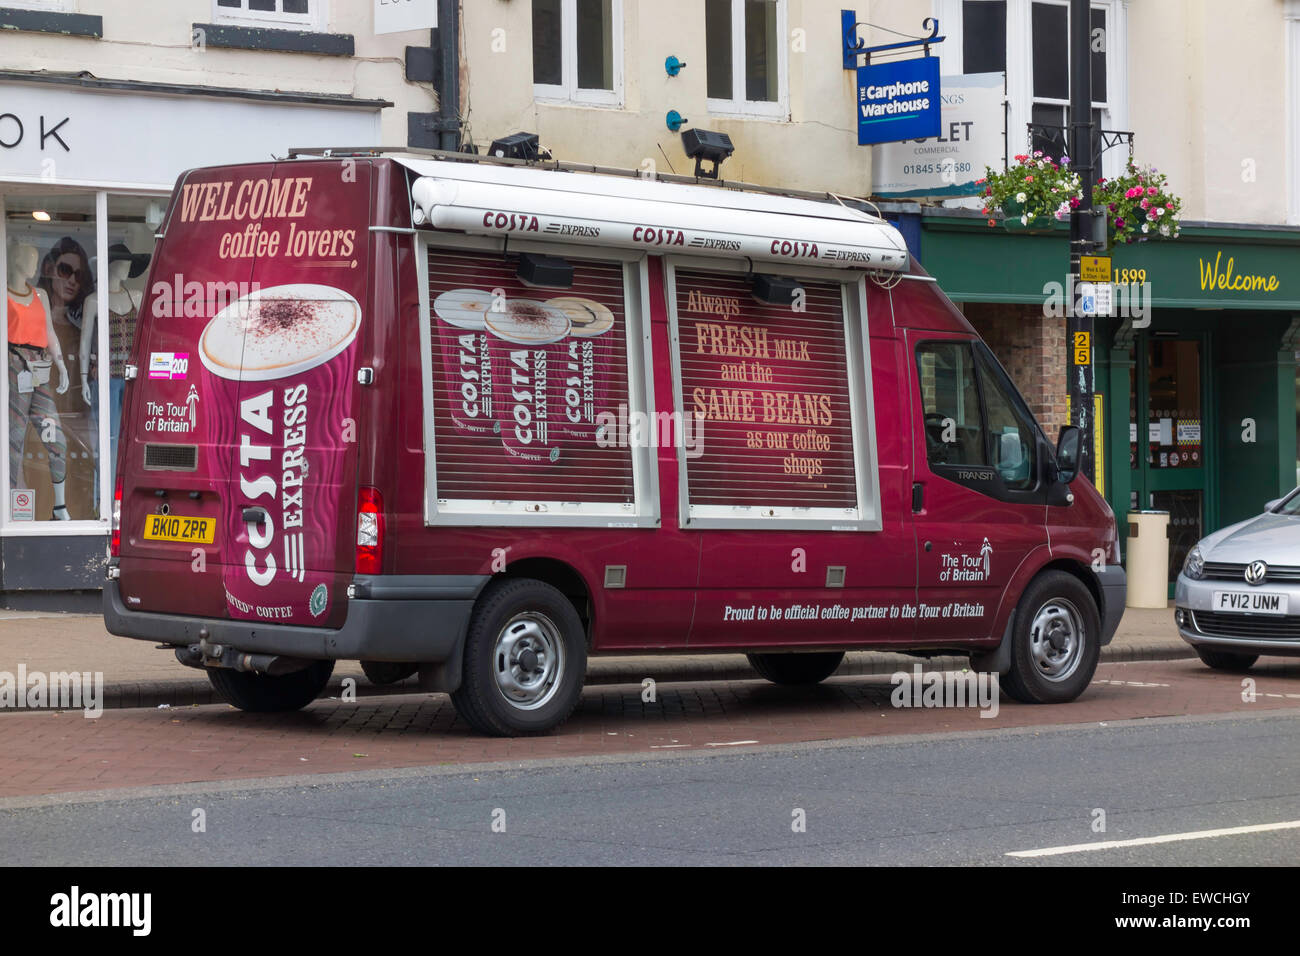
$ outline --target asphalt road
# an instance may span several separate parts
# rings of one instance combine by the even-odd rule
[[[516,765],[389,770],[226,784],[172,785],[90,799],[73,795],[18,798],[0,803],[0,861],[7,865],[509,865],[513,864],[690,865],[848,864],[855,865],[1294,865],[1300,858],[1300,827],[1037,857],[1008,856],[1019,851],[1300,821],[1300,712],[1288,710],[1251,716],[1179,718],[785,745],[672,754],[583,756]],[[206,832],[193,832],[195,809],[202,809]],[[1105,832],[1093,832],[1097,809],[1105,812]],[[795,833],[797,810],[803,811],[807,829]]]

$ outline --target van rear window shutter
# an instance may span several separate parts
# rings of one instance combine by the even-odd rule
[[[677,270],[676,295],[683,414],[702,416],[702,455],[686,458],[691,506],[750,506],[759,517],[768,509],[810,508],[855,509],[858,505],[841,285],[829,283],[803,282],[792,305],[768,305],[754,299],[748,277]]]
[[[568,258],[573,267],[573,285],[566,289],[529,288],[517,278],[518,257],[429,249],[428,263],[437,498],[447,500],[632,504],[634,500],[632,453],[596,422],[601,412],[617,413],[628,401],[624,274],[621,263]]]

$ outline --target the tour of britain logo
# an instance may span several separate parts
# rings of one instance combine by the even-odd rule
[[[319,616],[325,611],[328,595],[326,584],[322,583],[316,586],[311,595],[309,602],[309,610],[313,616]]]

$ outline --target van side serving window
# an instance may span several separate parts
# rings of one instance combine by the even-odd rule
[[[440,509],[487,513],[501,510],[563,516],[566,512],[620,515],[631,512],[636,500],[632,452],[608,424],[629,401],[624,267],[621,263],[571,258],[573,287],[559,291],[526,287],[517,275],[517,260],[495,254],[430,246],[426,257],[431,347],[427,388],[436,464],[436,496]]]
[[[679,400],[685,426],[696,431],[684,454],[691,516],[698,521],[730,518],[854,520],[860,507],[844,299],[843,286],[833,282],[802,282],[794,304],[766,304],[751,295],[752,280],[742,273],[712,273],[679,268],[674,277],[680,383]]]

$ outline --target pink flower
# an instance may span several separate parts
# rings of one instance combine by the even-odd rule
[[[1154,186],[1149,186],[1146,191],[1148,196],[1154,196],[1158,194],[1158,189]]]
[[[985,194],[990,196],[992,195],[992,191],[991,187],[986,187]]]
[[[1166,204],[1166,208],[1169,209],[1173,209],[1173,202],[1169,200]]]
[[[1143,209],[1147,209],[1149,205],[1149,201],[1145,198],[1143,198],[1140,203],[1140,207]]]
[[[990,218],[987,223],[989,227],[994,227],[995,225],[995,220]]]
[[[1124,218],[1116,218],[1115,223],[1115,227],[1118,229],[1123,229],[1125,224]]]
[[[1013,157],[1018,162],[1024,162],[1029,158],[1027,154],[1018,154]]]
[[[1035,178],[1031,175],[1029,175],[1025,177],[1025,182],[1033,182]]]
[[[1077,209],[1080,204],[1080,199],[1071,197],[1070,201],[1070,208]]]

